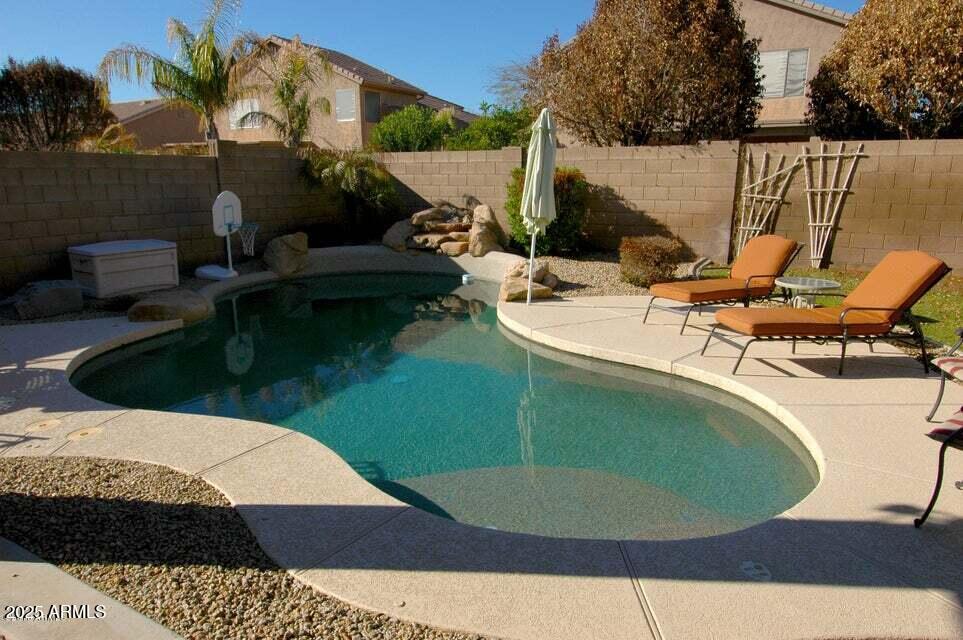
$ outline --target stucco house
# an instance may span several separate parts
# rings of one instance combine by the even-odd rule
[[[387,72],[339,51],[308,44],[324,54],[330,66],[330,73],[318,89],[319,97],[326,98],[331,107],[330,114],[317,113],[313,118],[306,140],[326,148],[352,148],[366,146],[370,139],[372,129],[387,114],[415,103],[437,110],[447,108],[452,110],[456,122],[465,125],[477,116],[466,111],[461,106],[430,95],[426,91]],[[216,122],[221,139],[243,142],[276,140],[274,132],[269,126],[250,118],[242,126],[241,121],[244,115],[253,111],[272,111],[272,100],[270,96],[260,96],[237,102],[233,108],[216,116]],[[268,39],[280,45],[290,41],[272,34]]]
[[[196,113],[186,108],[169,108],[162,99],[147,99],[134,101],[111,103],[110,109],[124,129],[137,137],[137,147],[141,149],[152,149],[165,144],[203,142],[204,138]]]
[[[745,21],[748,37],[759,39],[760,63],[764,89],[761,111],[753,138],[775,139],[787,141],[808,138],[812,133],[805,123],[805,115],[808,105],[806,94],[808,81],[816,74],[820,62],[829,52],[852,16],[842,11],[805,0],[741,0],[741,14]]]

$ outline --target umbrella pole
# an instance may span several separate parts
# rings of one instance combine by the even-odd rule
[[[527,295],[527,305],[530,305],[532,296],[532,287],[536,241],[537,227],[532,233],[530,256],[529,265],[528,264],[529,277]]]

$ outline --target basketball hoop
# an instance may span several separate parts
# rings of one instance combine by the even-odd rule
[[[245,256],[255,256],[255,235],[259,228],[259,225],[255,223],[244,223],[239,227],[238,231],[242,244],[242,250]]]
[[[225,237],[228,264],[226,268],[218,265],[205,265],[197,268],[195,274],[198,278],[214,280],[224,280],[237,277],[238,273],[234,270],[231,249],[231,234],[243,228],[242,210],[239,198],[232,191],[224,191],[219,194],[215,200],[212,209],[212,216],[213,230],[216,236]]]

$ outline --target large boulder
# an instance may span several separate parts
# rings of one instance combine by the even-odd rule
[[[506,277],[513,277],[529,279],[529,260],[524,260],[518,262],[510,268],[506,274]],[[535,260],[533,281],[541,283],[545,277],[549,274],[549,266],[547,262],[543,260]]]
[[[491,206],[484,204],[476,206],[473,212],[473,223],[480,223],[487,226],[494,227],[493,230],[498,228],[498,224]]]
[[[410,217],[410,223],[416,226],[420,226],[431,221],[441,221],[447,219],[447,212],[443,208],[433,207],[432,208],[417,212]]]
[[[499,294],[499,300],[504,301],[523,301],[527,300],[528,280],[523,278],[516,278],[512,277],[504,280],[501,286]],[[543,299],[552,297],[553,293],[552,289],[541,284],[532,282],[532,299]]]
[[[262,257],[270,270],[283,277],[290,276],[302,271],[308,264],[308,237],[304,232],[299,232],[274,238],[268,244]]]
[[[481,257],[492,251],[501,251],[502,249],[496,234],[489,226],[475,221],[472,226],[469,238],[469,251],[472,256],[477,257]]]
[[[414,233],[415,228],[408,219],[403,219],[393,224],[385,233],[382,240],[382,244],[399,252],[404,252],[406,248],[408,238]]]
[[[186,325],[203,320],[214,314],[214,307],[207,298],[196,292],[188,290],[173,290],[154,294],[137,302],[128,309],[127,315],[129,320],[133,322],[142,322],[172,320],[181,319]]]
[[[30,283],[21,288],[12,298],[13,305],[20,319],[29,320],[80,311],[83,309],[83,295],[81,287],[77,282],[70,280],[52,280]]]
[[[464,241],[448,241],[440,244],[439,248],[442,253],[449,256],[456,257],[468,252],[469,248],[469,243]]]

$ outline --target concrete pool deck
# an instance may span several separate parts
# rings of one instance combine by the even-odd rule
[[[709,538],[673,541],[568,540],[509,533],[467,526],[421,512],[378,491],[325,446],[306,436],[264,423],[121,408],[86,397],[69,384],[69,375],[84,361],[115,346],[179,328],[179,323],[136,324],[114,319],[0,327],[0,455],[86,455],[161,463],[206,479],[229,496],[270,557],[301,580],[350,603],[434,626],[512,638],[676,638],[963,637],[963,501],[953,482],[963,479],[963,456],[948,454],[944,494],[930,521],[919,531],[911,522],[929,497],[935,473],[937,444],[922,435],[932,427],[923,418],[936,392],[936,375],[924,377],[920,365],[890,346],[879,346],[875,355],[855,345],[844,377],[835,377],[833,349],[803,343],[792,357],[787,344],[757,345],[734,377],[729,372],[738,349],[730,342],[716,342],[700,357],[708,314],[679,337],[677,316],[654,311],[643,328],[640,318],[648,297],[558,299],[498,306],[501,323],[545,353],[547,348],[678,374],[738,394],[779,418],[814,455],[822,481],[807,498],[781,516],[742,531]],[[412,272],[473,272],[482,280],[496,280],[516,255],[463,261],[411,261]],[[407,269],[409,256],[339,250],[338,270],[385,271]],[[0,620],[0,629],[18,638],[42,632],[40,627]],[[963,403],[963,387],[950,386],[938,418]],[[259,282],[239,280],[204,292],[214,296]],[[52,598],[39,587],[20,594],[30,602]],[[93,637],[96,631],[75,620],[74,637]],[[335,254],[318,252],[320,262]]]

